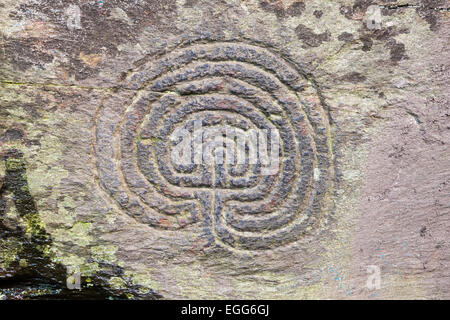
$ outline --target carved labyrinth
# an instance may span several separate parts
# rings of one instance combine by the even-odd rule
[[[114,99],[103,104],[97,112],[93,148],[100,186],[126,212],[140,222],[161,230],[177,230],[198,223],[201,237],[206,237],[210,243],[240,250],[265,250],[275,248],[320,231],[329,213],[328,199],[332,189],[334,175],[329,120],[315,89],[291,64],[264,48],[242,43],[207,43],[178,48],[147,63],[142,70],[130,76],[128,86],[138,91],[132,102],[125,105]],[[244,163],[236,163],[236,155],[228,148],[221,155],[229,160],[219,163],[205,163],[193,161],[185,165],[179,163],[173,153],[179,141],[170,137],[181,130],[194,136],[191,147],[200,139],[204,157],[211,153],[214,160],[223,145],[203,149],[209,143],[207,130],[222,132],[233,129],[238,132],[268,132],[271,137],[279,137],[279,149],[272,143],[266,143],[267,150],[275,152],[280,161],[271,163],[277,170],[267,171],[267,164],[260,160],[252,164],[247,156]],[[195,137],[195,123],[200,124],[205,131]],[[223,142],[236,147],[237,140],[227,137]],[[250,152],[247,140],[244,151]]]

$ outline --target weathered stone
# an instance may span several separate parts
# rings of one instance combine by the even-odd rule
[[[360,0],[212,1],[56,1],[7,0],[0,4],[1,37],[0,98],[0,297],[13,298],[257,298],[351,299],[356,298],[449,298],[450,161],[449,104],[450,53],[448,1],[364,1]],[[280,136],[279,167],[268,175],[264,162],[239,164],[176,163],[172,153],[178,142],[170,138],[176,130],[195,137],[196,122],[211,132],[270,132]],[[69,290],[71,280],[80,272],[81,290]],[[381,288],[366,285],[379,270]]]

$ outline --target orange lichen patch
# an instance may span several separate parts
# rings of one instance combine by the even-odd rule
[[[100,61],[102,57],[100,55],[94,54],[84,54],[82,51],[79,55],[79,59],[84,63],[90,67],[96,67]]]

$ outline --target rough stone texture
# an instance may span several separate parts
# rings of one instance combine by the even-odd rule
[[[450,299],[450,118],[450,38],[449,1],[293,0],[206,0],[90,1],[4,0],[0,3],[0,155],[0,298],[136,298],[140,299],[179,298],[355,299]],[[282,169],[275,176],[262,176],[258,170],[246,175],[207,168],[174,168],[170,163],[168,133],[178,127],[189,128],[197,118],[209,126],[259,127],[279,130],[282,141]],[[81,271],[82,292],[66,289],[66,269]],[[381,29],[367,28],[368,6],[381,5]],[[366,287],[370,265],[381,268],[381,288],[373,290]]]

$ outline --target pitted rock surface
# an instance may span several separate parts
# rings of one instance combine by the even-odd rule
[[[255,299],[449,299],[449,228],[450,138],[449,129],[450,31],[449,1],[291,0],[257,0],[89,1],[5,0],[0,5],[0,299],[45,298],[52,297],[158,299],[186,298]],[[202,135],[207,157],[233,159],[236,155],[214,143],[217,135],[224,137],[224,144],[238,145],[229,132],[245,135],[279,137],[279,145],[258,140],[278,162],[252,161],[216,163],[180,163],[179,141],[188,141],[189,150],[195,150],[197,124],[205,130]],[[68,290],[66,280],[73,277],[76,269],[81,278],[81,291]],[[374,270],[379,270],[381,287],[366,285]],[[244,150],[251,150],[248,140]]]

